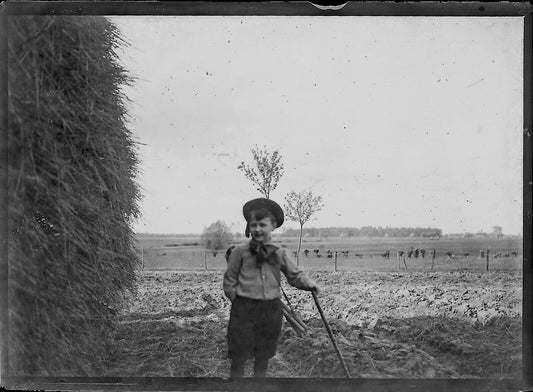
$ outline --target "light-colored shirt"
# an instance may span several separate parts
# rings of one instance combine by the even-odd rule
[[[255,257],[251,253],[248,244],[244,245],[236,246],[229,257],[226,271],[223,280],[223,288],[225,294],[232,302],[236,295],[253,299],[268,300],[274,299],[280,297],[280,271],[282,271],[286,277],[289,284],[297,288],[306,290],[315,283],[301,270],[291,261],[285,248],[279,248],[271,257],[276,257],[277,265],[272,265],[267,262],[258,264]]]

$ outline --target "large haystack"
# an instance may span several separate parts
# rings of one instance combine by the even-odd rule
[[[9,227],[9,335],[10,368],[15,371],[35,371],[47,374],[96,375],[99,360],[106,355],[115,320],[114,316],[121,303],[124,293],[135,288],[135,273],[139,262],[130,221],[138,216],[139,188],[135,181],[138,164],[135,144],[125,124],[125,99],[120,86],[131,82],[125,71],[119,64],[115,51],[123,43],[115,26],[103,17],[14,16],[9,18]]]

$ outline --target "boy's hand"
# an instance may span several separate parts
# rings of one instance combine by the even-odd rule
[[[317,285],[315,284],[308,286],[308,291],[313,291],[317,296],[320,292],[320,291]]]

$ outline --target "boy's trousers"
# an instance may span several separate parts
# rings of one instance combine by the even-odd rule
[[[228,331],[228,354],[230,358],[235,359],[264,358],[272,358],[275,354],[281,330],[282,320],[282,309],[279,297],[273,300],[260,300],[237,296],[232,303]]]

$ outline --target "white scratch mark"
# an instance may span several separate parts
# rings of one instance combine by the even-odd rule
[[[485,78],[482,78],[474,82],[467,86],[467,88],[471,87],[485,80],[483,79]]]

